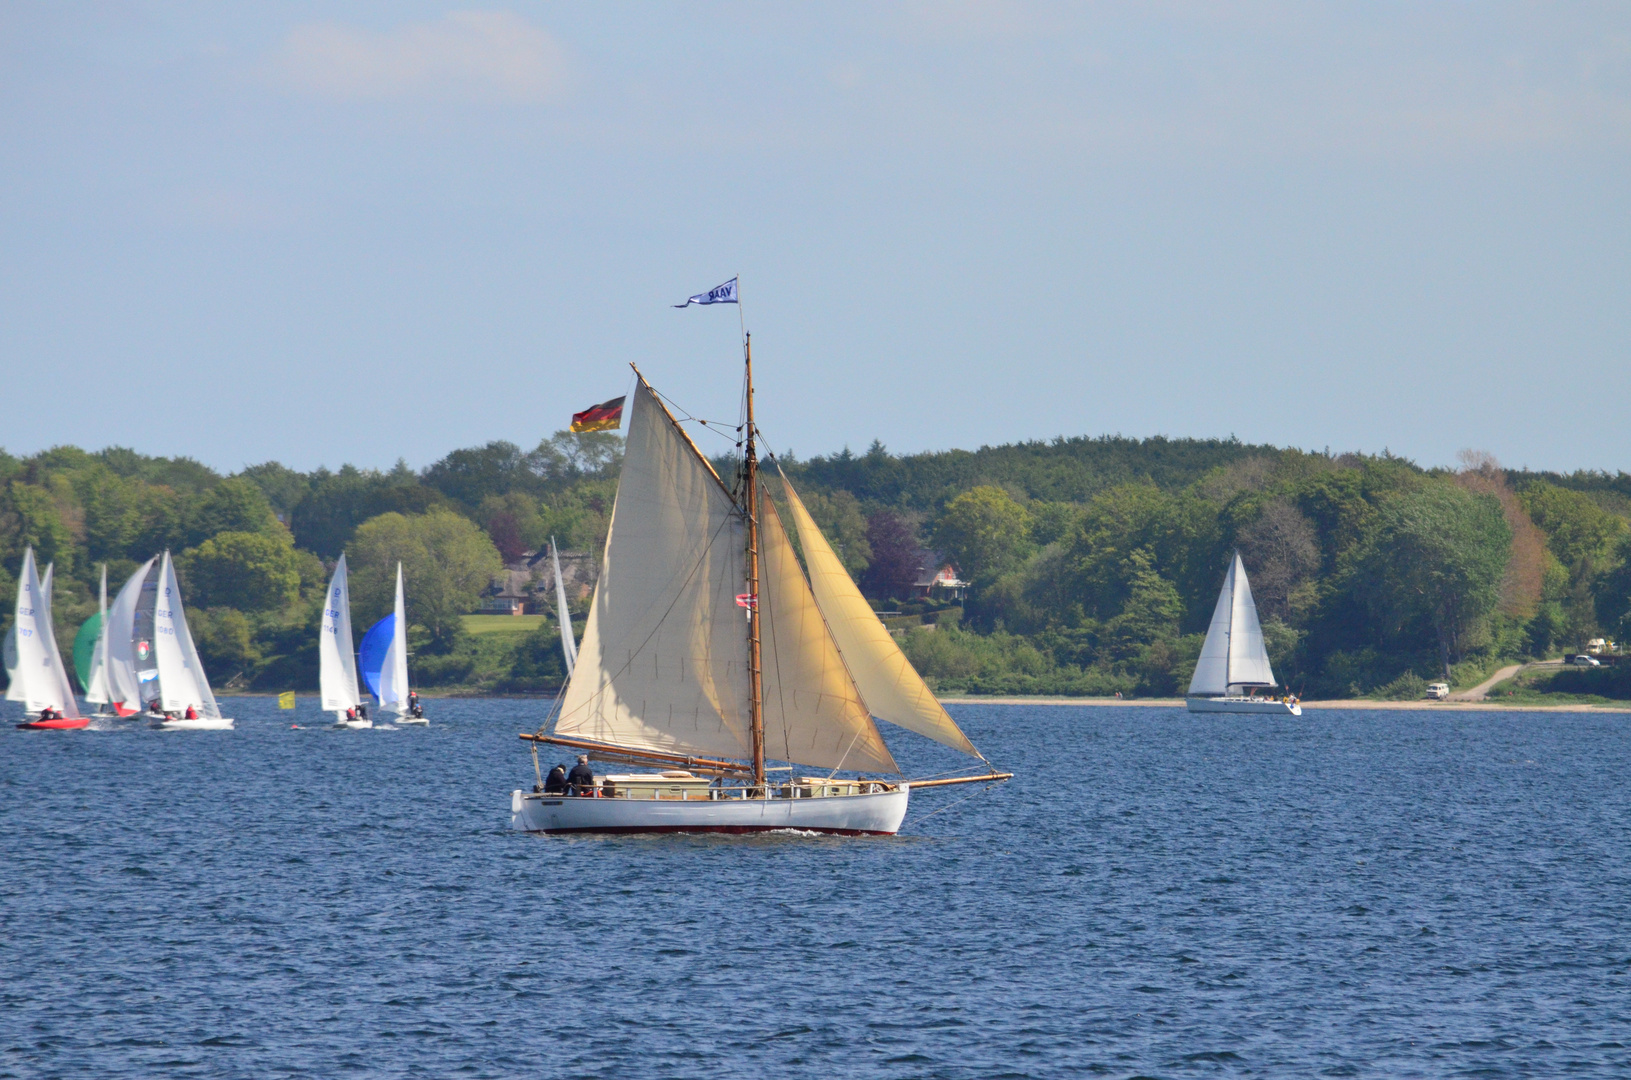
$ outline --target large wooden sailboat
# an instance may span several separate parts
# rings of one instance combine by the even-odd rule
[[[1232,558],[1186,698],[1188,712],[1260,713],[1302,715],[1299,703],[1289,697],[1276,698],[1263,693],[1276,685],[1243,561],[1237,551]]]
[[[787,830],[849,835],[897,833],[913,789],[1010,778],[990,767],[925,685],[861,595],[784,476],[781,481],[810,572],[808,579],[759,474],[753,413],[751,341],[747,341],[743,457],[731,484],[719,477],[639,372],[628,415],[625,456],[601,571],[573,669],[552,723],[529,735],[539,785],[531,792],[512,792],[512,826],[537,833],[752,832]],[[987,771],[915,782],[904,779],[873,718],[912,730],[975,759]],[[540,743],[563,747],[602,762],[646,770],[599,774],[579,792],[546,791],[536,755]]]

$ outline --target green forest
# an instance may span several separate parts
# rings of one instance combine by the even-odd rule
[[[896,456],[876,441],[867,451],[778,461],[925,677],[941,693],[1173,696],[1186,688],[1231,552],[1242,553],[1281,683],[1309,697],[1417,698],[1431,679],[1469,685],[1504,663],[1582,650],[1590,639],[1631,637],[1631,475],[1592,472],[1565,475],[1503,469],[1489,454],[1465,453],[1459,469],[1423,469],[1398,456],[1310,452],[1222,440],[1079,438]],[[314,688],[317,631],[325,582],[342,550],[351,568],[355,626],[364,627],[388,609],[395,562],[405,563],[414,682],[455,692],[550,692],[563,677],[554,619],[517,621],[517,632],[471,633],[469,618],[499,568],[555,537],[563,550],[599,551],[615,496],[621,441],[614,433],[556,433],[529,451],[506,441],[454,452],[424,469],[294,471],[273,461],[224,476],[192,460],[146,457],[130,449],[57,448],[25,458],[0,453],[0,625],[9,625],[24,546],[55,566],[54,620],[63,647],[95,609],[98,575],[105,564],[112,590],[152,554],[173,552],[198,649],[215,685],[229,692]],[[1631,665],[1525,681],[1524,692],[1631,698]],[[969,584],[963,601],[912,595],[920,567],[949,560]]]

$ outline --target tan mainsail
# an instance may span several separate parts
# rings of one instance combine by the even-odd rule
[[[761,649],[763,672],[763,715],[767,756],[813,766],[871,772],[900,771],[877,730],[818,609],[768,492],[761,491],[760,539],[762,551],[762,573],[758,606],[761,617]]]
[[[741,758],[751,756],[747,647],[743,613],[734,601],[745,581],[745,526],[735,502],[642,378],[631,397],[624,462],[601,572],[555,734],[673,753]]]
[[[925,684],[862,595],[783,474],[782,479],[805,556],[814,596],[854,681],[873,716],[925,736],[951,748],[984,760]]]

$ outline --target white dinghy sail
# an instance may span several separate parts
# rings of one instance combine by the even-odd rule
[[[115,701],[109,680],[109,627],[107,593],[107,567],[105,563],[101,567],[99,583],[97,637],[94,646],[89,677],[86,683],[86,701],[97,705],[106,705]]]
[[[162,727],[184,729],[220,729],[233,727],[233,719],[223,717],[201,664],[186,619],[179,587],[170,554],[167,550],[162,557],[155,600],[153,649],[158,675],[159,703],[164,712],[176,714],[162,722]],[[197,713],[196,717],[184,716],[189,707]]]
[[[347,565],[343,551],[338,559],[325,601],[319,641],[320,685],[321,709],[336,713],[337,719],[343,719],[347,711],[356,709],[360,702],[350,610]]]
[[[904,815],[910,787],[1005,779],[1012,774],[991,773],[918,783],[860,778],[834,780],[838,771],[898,775],[900,770],[876,727],[863,682],[832,625],[834,613],[811,588],[767,491],[757,482],[750,346],[745,344],[747,382],[744,457],[736,488],[727,487],[639,373],[629,402],[623,465],[602,563],[583,636],[553,730],[522,738],[586,751],[604,761],[661,767],[664,773],[609,776],[612,798],[556,798],[541,790],[511,797],[514,827],[544,832],[748,831],[789,828],[839,834],[894,833]],[[878,714],[978,758],[978,754],[942,709],[890,699]],[[896,670],[887,678],[870,672],[879,663],[857,652],[868,664],[867,680],[910,700],[911,688]],[[766,758],[786,762],[787,783],[769,783]],[[828,776],[800,777],[799,766],[825,771]],[[801,537],[812,528],[795,516]]]
[[[1293,704],[1258,697],[1255,691],[1275,687],[1276,683],[1243,561],[1237,550],[1232,558],[1187,695],[1190,711],[1292,712],[1300,716],[1300,709]]]
[[[558,549],[553,535],[550,540],[557,608],[557,617],[566,674],[570,677],[576,664],[577,649],[572,627],[567,595],[561,571]]]
[[[138,615],[144,596],[144,586],[155,569],[158,559],[154,557],[138,568],[121,588],[109,609],[106,629],[106,656],[108,688],[113,702],[121,704],[127,712],[137,711],[143,706],[143,696],[138,664],[136,628]]]
[[[15,666],[6,694],[6,700],[22,702],[29,715],[51,710],[61,714],[59,719],[28,719],[23,726],[84,727],[89,721],[82,717],[55,637],[45,583],[51,579],[49,568],[43,583],[38,573],[32,546],[26,548],[18,583],[14,619]]]

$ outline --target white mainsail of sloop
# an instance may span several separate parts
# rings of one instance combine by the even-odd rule
[[[346,557],[341,552],[324,603],[319,645],[321,708],[341,714],[360,703],[356,666],[355,648],[351,622]]]
[[[107,568],[105,563],[101,566],[98,601],[98,630],[91,661],[85,696],[87,701],[100,705],[116,700],[111,693],[109,681],[109,622],[107,596]]]
[[[851,676],[874,717],[905,728],[961,752],[984,760],[910,663],[855,584],[783,473],[782,480],[805,556],[814,597]]]
[[[1226,695],[1230,687],[1270,687],[1276,685],[1243,562],[1237,550],[1234,555],[1217,602],[1211,624],[1188,691],[1188,695],[1203,696]]]
[[[24,561],[19,578],[14,620],[15,634],[16,664],[6,695],[7,700],[23,702],[27,711],[34,712],[47,708],[59,710],[67,717],[79,718],[80,712],[54,635],[50,606],[45,596],[32,549],[25,549]]]
[[[194,706],[202,718],[221,719],[220,711],[200,661],[186,621],[181,595],[170,554],[167,550],[162,557],[154,614],[154,635],[153,648],[157,667],[161,708],[167,712],[184,712],[188,706]]]
[[[140,709],[143,703],[136,648],[135,627],[147,580],[159,559],[155,556],[142,565],[121,588],[109,610],[104,626],[106,634],[108,685],[113,701],[120,702],[132,710]]]
[[[746,522],[736,501],[642,378],[629,399],[624,462],[600,574],[573,672],[565,693],[554,734],[639,749],[699,756],[752,757],[749,633],[743,606]],[[880,772],[898,771],[818,615],[785,538],[767,513],[761,536],[764,567],[757,603],[767,631],[761,633],[765,745],[770,755],[813,767]]]
[[[392,642],[387,649],[379,677],[377,693],[382,707],[401,715],[408,711],[407,698],[410,690],[408,674],[404,582],[402,565],[399,561],[396,575]]]
[[[577,648],[573,633],[567,595],[561,573],[558,551],[553,535],[550,542],[554,576],[557,607],[557,615],[566,672],[570,678],[577,660]]]

